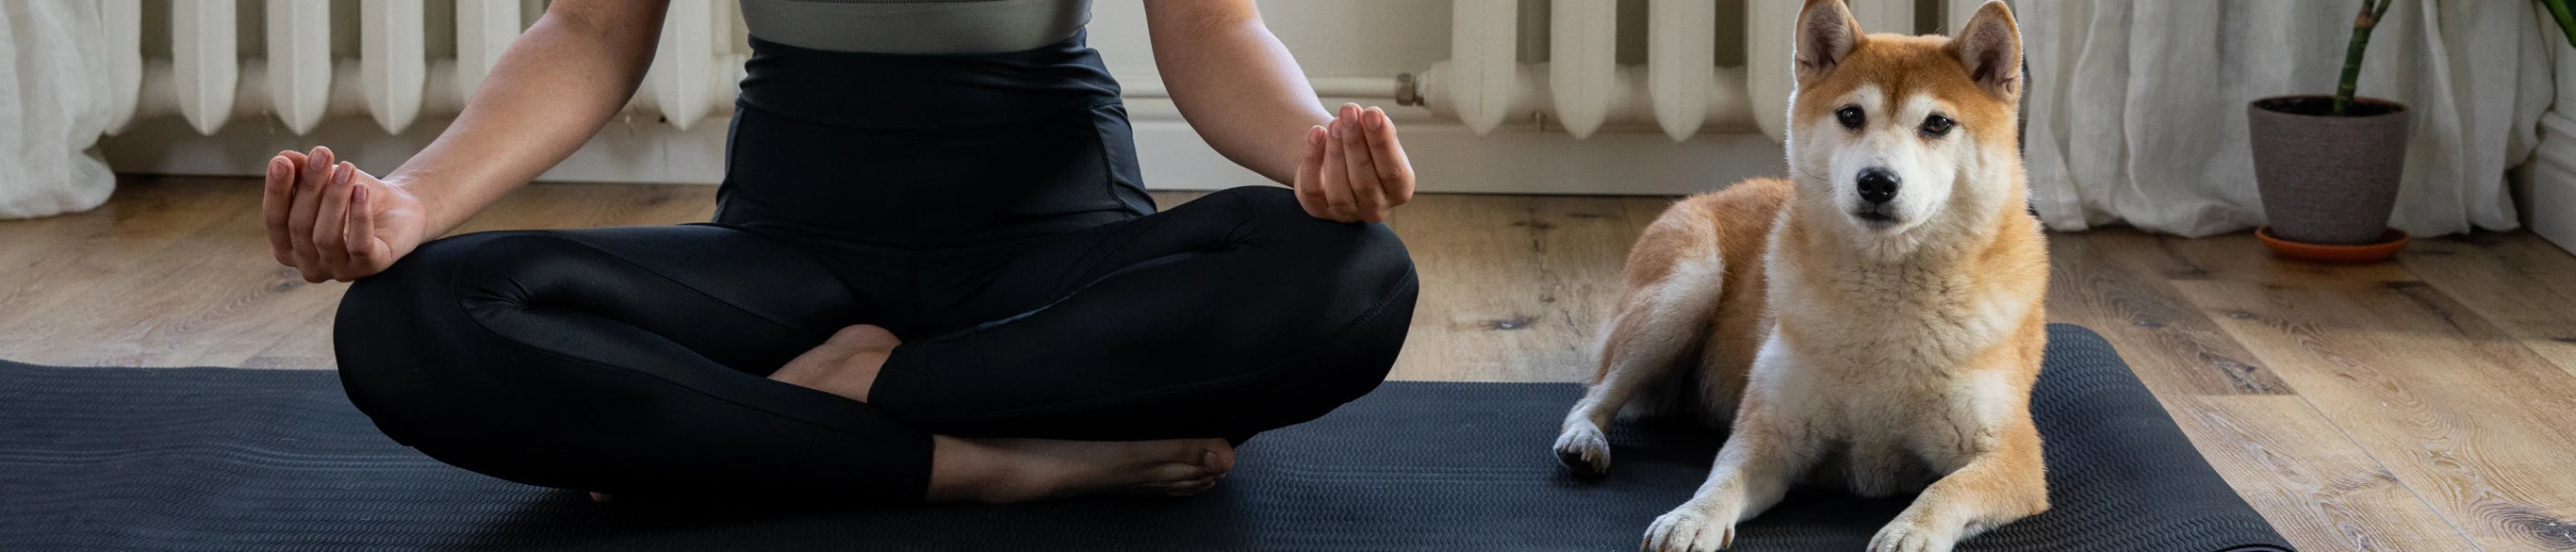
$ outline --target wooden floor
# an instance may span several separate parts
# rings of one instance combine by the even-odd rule
[[[2576,550],[2576,258],[2524,232],[2419,241],[2395,264],[2327,269],[2274,261],[2245,234],[2191,241],[2116,230],[2054,236],[2050,319],[2093,327],[2117,346],[2201,450],[2242,494],[2305,550]],[[90,213],[0,224],[0,358],[51,364],[172,366],[193,365],[328,369],[328,327],[342,284],[307,284],[269,260],[258,217],[256,181],[236,179],[154,179],[126,182],[110,204]],[[1627,245],[1669,200],[1657,198],[1432,195],[1400,210],[1393,223],[1417,259],[1424,286],[1411,338],[1395,374],[1400,379],[1573,382],[1581,378]],[[711,212],[712,187],[548,184],[522,189],[466,229],[578,227],[703,221]],[[1163,196],[1166,206],[1196,194]]]

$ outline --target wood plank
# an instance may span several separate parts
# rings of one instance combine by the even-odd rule
[[[0,301],[0,327],[24,327],[34,330],[61,329],[71,322],[65,318],[96,315],[102,304],[127,305],[116,301],[114,287],[182,275],[173,272],[206,256],[207,252],[184,247],[186,243],[199,242],[229,223],[259,225],[256,208],[259,191],[254,180],[249,186],[236,179],[168,179],[126,187],[109,205],[90,212],[59,217],[72,233],[54,234],[55,242],[35,246],[48,251],[14,269],[26,275]],[[0,348],[14,342],[33,346],[54,343],[43,331],[19,331],[0,336]],[[254,245],[259,259],[268,259],[266,238],[260,236]]]
[[[2319,284],[2282,282],[2322,277],[2323,273],[2250,264],[2223,268],[2238,276],[2262,274],[2265,281],[2222,279],[2175,282],[2182,294],[2205,309],[2228,332],[2311,401],[2333,423],[2485,550],[2565,550],[2576,545],[2576,471],[2576,432],[2566,422],[2576,419],[2576,378],[2570,377],[2439,291],[2413,281]]]
[[[1621,201],[1631,223],[1633,235],[1642,235],[1662,213],[1682,198],[1657,196],[1658,197],[1622,197]]]
[[[2165,281],[2171,274],[2152,272],[2159,257],[2138,245],[2147,236],[2124,228],[2085,234],[2059,234],[2050,236],[2052,274],[2047,311],[2052,322],[2072,323],[2093,329],[2114,345],[2144,382],[2161,396],[2291,393],[2291,388],[2259,363]]]
[[[2403,265],[2439,290],[2456,299],[2571,375],[2576,375],[2576,276],[2576,257],[2530,233],[2481,233],[2469,236],[2415,241],[2399,259]]]
[[[541,183],[518,188],[466,221],[448,235],[483,231],[529,229],[561,229],[635,225],[663,225],[709,221],[713,213],[715,188],[706,186],[564,183]]]
[[[26,318],[9,318],[28,328],[12,335],[34,354],[20,355],[27,361],[132,366],[236,365],[287,332],[303,329],[310,313],[335,305],[343,284],[308,284],[272,260],[256,207],[230,208],[232,217],[207,226],[140,260],[134,276],[91,273],[78,274],[90,284],[77,290],[61,290],[49,294],[49,303]]]
[[[1392,379],[1488,381],[1579,381],[1588,376],[1591,352],[1599,324],[1616,292],[1617,273],[1636,231],[1620,197],[1425,195],[1396,213],[1390,224],[1407,242],[1423,284],[1408,344],[1394,371]]]
[[[281,332],[275,342],[242,362],[240,366],[246,368],[277,369],[310,369],[329,370],[337,368],[332,339],[332,328],[337,315],[336,296],[330,308],[318,309],[308,319],[299,321],[300,327],[293,331]]]
[[[2296,547],[2304,550],[2403,551],[2476,550],[2475,546],[2366,451],[2350,441],[2301,397],[2282,395],[2257,396],[2187,396],[2166,398],[2166,407],[2197,448],[2230,484]]]
[[[2384,282],[2417,281],[2413,273],[2397,263],[2383,263],[2364,265],[2324,265],[2278,259],[2267,251],[2250,232],[2194,239],[2129,232],[2086,233],[2099,247],[2124,251],[2123,260],[2133,263],[2133,268],[2164,275],[2170,281],[2226,280],[2359,289],[2372,287]]]
[[[1187,191],[1176,190],[1172,191],[1153,191],[1148,193],[1156,202],[1158,210],[1167,210],[1205,196],[1212,192],[1205,191]]]
[[[153,261],[173,258],[163,254],[171,245],[203,228],[234,216],[245,203],[255,206],[259,191],[255,185],[244,191],[234,180],[170,179],[123,183],[109,203],[92,211],[33,220],[0,221],[0,277],[0,325],[52,311],[63,296],[97,285],[101,280],[150,269]]]

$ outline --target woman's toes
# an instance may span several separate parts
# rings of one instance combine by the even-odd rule
[[[1157,466],[1149,470],[1148,481],[1177,484],[1214,477],[1216,473],[1201,465],[1184,463],[1171,463]]]
[[[1206,453],[1204,464],[1213,471],[1221,475],[1230,472],[1235,466],[1237,457],[1234,448],[1223,439],[1212,439],[1212,448]]]
[[[1157,478],[1155,482],[1142,486],[1148,493],[1169,496],[1187,496],[1207,491],[1217,485],[1222,479],[1221,475],[1202,471],[1188,472],[1174,471]]]
[[[1206,477],[1177,483],[1170,486],[1163,494],[1172,497],[1183,497],[1190,496],[1205,492],[1214,488],[1218,482],[1218,477]]]

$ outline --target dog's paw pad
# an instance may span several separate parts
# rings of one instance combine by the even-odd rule
[[[1949,534],[1901,518],[1885,527],[1874,536],[1868,550],[1872,552],[1949,552],[1958,540]]]
[[[1610,446],[1606,437],[1598,427],[1586,423],[1567,428],[1560,436],[1554,446],[1559,462],[1575,475],[1585,477],[1595,477],[1605,474],[1611,462]]]
[[[1690,506],[1686,505],[1658,517],[1650,527],[1641,542],[1643,552],[1709,552],[1730,547],[1736,531],[1731,516],[1712,517]]]

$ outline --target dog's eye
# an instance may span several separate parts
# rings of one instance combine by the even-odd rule
[[[1862,127],[1866,122],[1865,112],[1857,105],[1843,106],[1835,112],[1838,121],[1844,128],[1857,130]]]
[[[1944,136],[1955,127],[1956,121],[1940,115],[1931,115],[1925,119],[1919,129],[1927,136],[1937,138]]]

